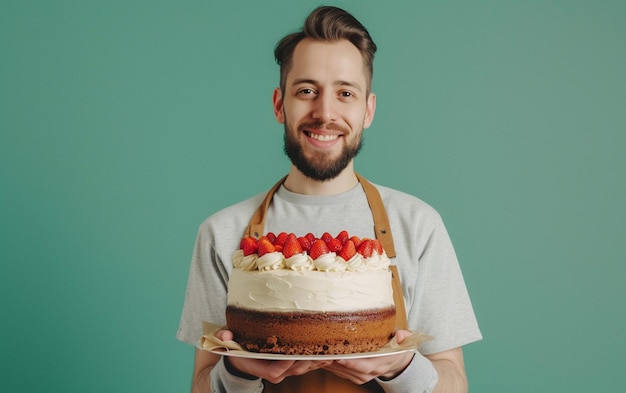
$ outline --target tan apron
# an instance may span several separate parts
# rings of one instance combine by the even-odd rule
[[[287,393],[352,392],[383,392],[382,388],[373,380],[363,385],[358,385],[324,370],[319,369],[303,375],[288,377],[279,384],[274,384],[264,381],[264,392],[277,393]],[[395,258],[395,249],[387,215],[380,195],[377,189],[360,175],[356,175],[365,193],[373,216],[375,233],[389,258]],[[245,235],[254,237],[258,240],[263,234],[267,210],[275,193],[285,181],[286,175],[270,190],[250,221]],[[400,281],[396,265],[391,265],[394,301],[396,308],[396,327],[400,329],[408,329],[405,306]]]

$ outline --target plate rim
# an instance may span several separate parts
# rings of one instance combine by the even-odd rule
[[[229,350],[224,348],[208,349],[202,347],[198,345],[198,348],[221,356],[228,356],[261,360],[347,360],[354,359],[371,358],[394,355],[417,350],[414,348],[402,348],[386,349],[369,352],[365,352],[348,354],[309,355],[293,355],[277,354],[253,352],[241,350]]]

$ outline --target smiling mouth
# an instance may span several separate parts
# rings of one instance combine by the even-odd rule
[[[309,131],[304,131],[305,134],[312,139],[323,142],[326,142],[333,141],[339,138],[340,135],[317,134]]]

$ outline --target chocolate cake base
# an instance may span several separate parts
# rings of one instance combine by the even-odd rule
[[[227,328],[233,332],[235,340],[246,350],[254,352],[297,355],[344,354],[375,351],[388,342],[392,336],[395,326],[395,307],[380,309],[364,310],[353,312],[262,312],[229,306],[226,311]]]

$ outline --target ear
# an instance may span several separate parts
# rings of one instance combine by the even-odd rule
[[[279,87],[275,87],[273,94],[273,102],[274,114],[276,119],[278,123],[283,124],[285,120],[283,102],[282,92]]]
[[[376,96],[374,93],[370,93],[367,99],[366,106],[366,110],[364,119],[363,128],[365,129],[369,128],[369,127],[373,121],[376,107]]]

